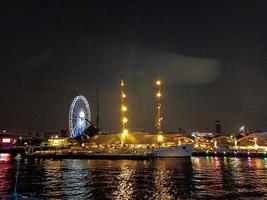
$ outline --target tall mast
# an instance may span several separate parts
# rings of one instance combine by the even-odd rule
[[[97,128],[99,131],[99,94],[98,87],[96,93],[97,91],[97,117],[96,122]]]
[[[156,88],[156,115],[155,124],[157,133],[162,133],[161,126],[161,122],[163,118],[162,119],[161,112],[161,99],[162,95],[161,90],[161,85],[162,83],[159,77],[157,77],[155,82]]]
[[[120,83],[121,95],[121,99],[120,97],[121,101],[121,127],[122,133],[126,134],[128,133],[127,124],[128,123],[127,112],[126,98],[125,87],[125,83],[123,79],[122,80],[122,76],[120,76]]]

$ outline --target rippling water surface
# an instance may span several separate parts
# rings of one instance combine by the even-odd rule
[[[22,159],[20,162],[20,171],[18,192],[34,192],[45,199],[153,199],[255,199],[267,199],[267,159],[253,158],[243,158],[193,157],[191,158],[161,159],[145,161],[125,160],[77,160],[73,159],[57,160]],[[16,161],[7,154],[0,154],[0,196],[10,194],[14,188],[16,165]]]

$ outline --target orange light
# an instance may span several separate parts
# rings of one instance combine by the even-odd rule
[[[122,123],[127,123],[128,121],[128,120],[125,116],[122,121],[124,122]]]
[[[158,135],[157,139],[159,143],[160,142],[163,142],[163,136],[162,135]]]
[[[121,110],[124,112],[127,111],[127,107],[123,105],[122,106]]]

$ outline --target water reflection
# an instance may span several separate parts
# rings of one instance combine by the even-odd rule
[[[183,159],[168,159],[167,163],[165,159],[161,159],[153,161],[155,169],[153,174],[155,189],[154,187],[153,197],[156,199],[186,199],[194,197],[194,184],[192,180],[193,176],[192,175],[192,164],[190,159],[181,158]]]
[[[229,158],[225,157],[221,158],[215,157],[193,157],[192,159],[194,174],[194,182],[198,184],[196,184],[197,191],[196,196],[199,199],[205,199],[209,198],[216,199],[247,199],[250,197],[256,198],[256,197],[260,198],[266,197],[267,187],[267,177],[261,176],[265,173],[266,175],[266,167],[263,159],[252,158],[248,159],[244,158]]]
[[[118,200],[123,199],[127,200],[132,199],[133,189],[133,184],[132,180],[133,180],[131,177],[134,172],[135,166],[132,166],[132,168],[129,168],[127,165],[127,161],[125,160],[121,162],[121,166],[120,173],[118,176],[118,179],[119,183],[117,187],[117,191],[116,189],[113,195],[115,197],[113,198]],[[137,162],[133,162],[134,164]]]
[[[172,199],[172,197],[169,192],[167,183],[168,185],[167,179],[169,179],[169,173],[170,173],[166,167],[166,162],[162,162],[162,160],[158,160],[154,163],[156,169],[153,174],[155,187],[155,192],[153,197],[158,198],[156,199],[161,199],[165,198],[166,200],[168,199]]]
[[[160,159],[145,161],[121,160],[53,160],[29,159],[22,159],[19,180],[18,192],[34,192],[46,199],[267,199],[267,160],[255,158],[238,158],[216,157],[193,157],[190,159]],[[5,155],[0,159],[0,196],[10,193],[14,188],[16,162]]]
[[[64,160],[64,161],[60,163],[64,164],[60,167],[60,175],[62,178],[62,182],[61,187],[63,194],[66,198],[67,199],[85,199],[88,194],[87,187],[87,180],[90,175],[90,173],[87,169],[87,164],[85,161],[81,160]]]
[[[1,152],[0,157],[0,196],[7,195],[11,188],[11,183],[12,181],[10,176],[10,172],[9,172],[12,167],[12,165],[9,161],[11,160],[11,155],[9,154],[2,154]]]
[[[5,153],[0,153],[0,162],[7,162],[11,160],[11,154]]]

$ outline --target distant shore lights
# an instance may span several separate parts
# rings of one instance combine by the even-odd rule
[[[127,111],[128,109],[126,103],[126,96],[127,98],[125,91],[125,83],[123,79],[122,80],[122,76],[120,76],[120,81],[121,95],[120,100],[121,98],[121,127],[123,136],[126,136],[128,132],[127,126],[128,120],[127,115]]]
[[[159,77],[157,77],[155,82],[156,86],[156,118],[155,122],[157,133],[162,133],[161,126],[161,122],[163,118],[162,119],[161,112],[161,96],[162,98],[161,88],[162,82]]]

